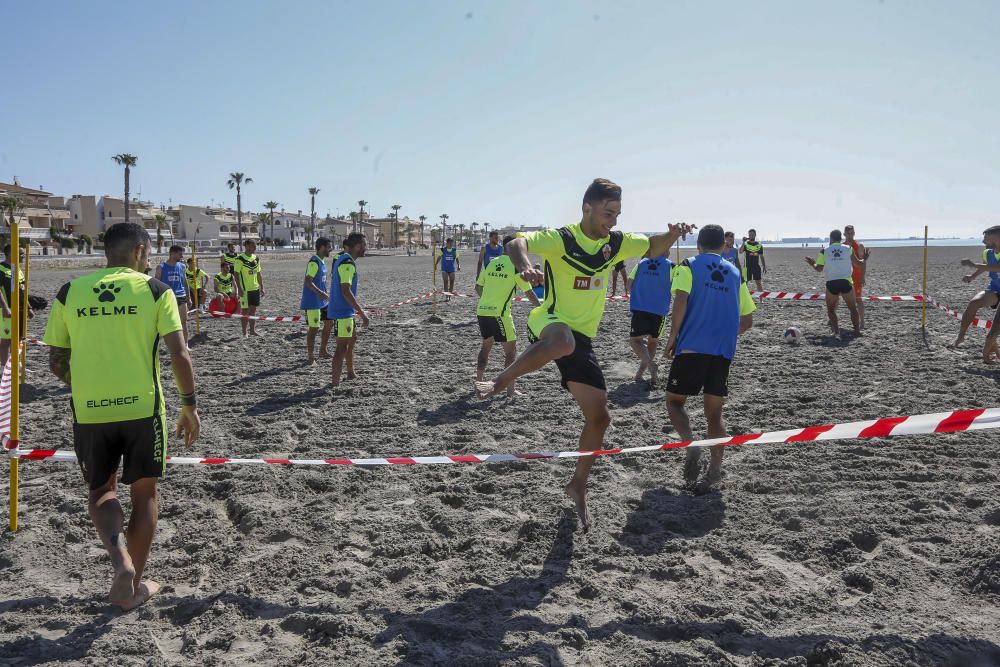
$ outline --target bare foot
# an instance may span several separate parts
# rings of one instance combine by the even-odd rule
[[[108,597],[111,602],[120,605],[128,603],[134,595],[133,582],[136,573],[130,563],[128,566],[123,565],[121,569],[114,573],[112,585]]]
[[[253,331],[249,333],[251,334],[249,335],[256,336],[260,336],[259,332]]]
[[[573,487],[572,483],[566,485],[564,490],[567,496],[574,501],[583,532],[589,532],[591,525],[591,517],[588,508],[585,494],[578,491]]]
[[[699,448],[688,448],[683,470],[683,475],[685,487],[690,489],[695,487],[700,470],[700,464],[699,466],[701,452]]]
[[[489,398],[495,394],[495,383],[491,381],[475,381],[475,395],[477,399],[482,400]]]
[[[123,610],[128,611],[134,609],[147,601],[161,589],[160,583],[150,580],[145,580],[140,583],[131,599],[125,603],[118,603]]]
[[[353,373],[348,373],[346,377],[346,380],[353,380],[357,378],[357,375]]]
[[[642,381],[647,367],[646,364],[640,364],[640,365],[634,377],[634,381],[638,383]]]

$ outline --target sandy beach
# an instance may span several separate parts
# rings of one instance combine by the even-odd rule
[[[161,486],[160,523],[147,574],[165,585],[161,594],[133,613],[116,612],[106,601],[111,569],[87,515],[84,485],[74,463],[23,463],[20,531],[0,536],[0,665],[78,664],[609,665],[1000,665],[1000,440],[994,430],[971,433],[808,444],[744,446],[728,450],[724,489],[697,497],[681,490],[681,452],[606,457],[595,465],[589,493],[596,528],[583,535],[561,489],[572,471],[572,461],[534,461],[489,465],[365,467],[171,466]],[[202,320],[208,340],[193,347],[203,431],[191,454],[235,457],[312,458],[479,453],[575,449],[580,413],[551,366],[522,380],[516,402],[472,400],[478,336],[474,299],[439,301],[440,324],[431,321],[428,301],[389,310],[358,338],[358,379],[332,390],[328,366],[306,367],[302,324],[260,323],[261,338],[243,341],[237,320]],[[822,303],[762,303],[734,361],[726,417],[732,434],[997,405],[1000,371],[979,359],[984,332],[974,328],[963,351],[947,350],[959,324],[941,311],[928,310],[926,336],[921,335],[919,303],[869,303],[866,336],[841,342],[829,337]],[[637,363],[628,348],[628,303],[611,302],[594,345],[607,377],[613,424],[606,446],[652,445],[678,439],[667,419],[663,392],[632,381]],[[22,441],[29,447],[72,449],[69,391],[49,374],[45,349],[32,347],[23,395]],[[383,306],[430,289],[429,257],[370,257],[359,260],[361,303]],[[922,248],[874,249],[867,288],[870,294],[919,294]],[[931,248],[929,292],[959,311],[986,281],[964,285],[958,259],[981,255],[981,248]],[[265,261],[265,315],[297,314],[304,261]],[[765,289],[816,291],[823,281],[801,258],[817,249],[769,250]],[[51,299],[62,283],[86,270],[33,271],[31,292]],[[468,252],[456,287],[471,294],[475,267]],[[171,421],[179,406],[166,362],[163,378]],[[793,323],[805,332],[801,346],[785,345],[780,332]],[[516,304],[514,312],[522,348],[528,304]],[[30,323],[30,335],[42,337],[47,311]],[[692,410],[694,433],[704,435],[704,418]],[[496,349],[489,368],[499,370],[503,355]]]

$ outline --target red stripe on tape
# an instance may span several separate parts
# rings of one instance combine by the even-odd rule
[[[328,459],[324,462],[331,465],[351,465],[353,462],[349,459]]]
[[[469,455],[451,455],[447,457],[455,462],[462,463],[477,463],[481,462],[479,458],[475,456]]]
[[[264,459],[265,463],[272,464],[287,465],[291,465],[291,461],[288,459]]]
[[[944,419],[934,430],[935,433],[944,433],[949,432],[964,431],[970,426],[974,419],[983,414],[984,410],[981,409],[977,410],[966,410],[953,412],[950,416]]]
[[[730,442],[724,443],[727,445],[742,445],[757,439],[761,437],[762,434],[758,433],[753,434],[739,435],[731,437]]]
[[[591,453],[594,456],[608,455],[620,453],[622,450],[620,447],[615,449],[611,449],[595,450]]]
[[[408,457],[396,457],[394,458],[387,458],[386,460],[391,464],[411,465],[415,465],[416,461],[412,458]]]
[[[796,435],[790,437],[784,442],[803,442],[815,440],[817,436],[832,429],[835,425],[826,425],[810,427],[803,429],[802,432]]]
[[[228,458],[205,458],[201,460],[201,464],[208,464],[212,465],[219,464],[225,464],[231,460]]]
[[[860,432],[858,437],[864,438],[875,437],[885,437],[890,435],[895,426],[907,420],[907,417],[902,417],[884,418],[880,419],[870,426],[864,429]]]
[[[683,442],[671,443],[663,444],[660,448],[665,450],[672,449],[688,447],[690,445],[690,441],[685,441]]]
[[[32,449],[28,453],[21,455],[20,459],[35,460],[44,459],[55,455],[56,450],[52,449]]]

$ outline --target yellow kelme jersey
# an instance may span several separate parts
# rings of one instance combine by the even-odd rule
[[[545,285],[545,300],[539,308],[557,316],[575,331],[589,337],[595,336],[605,308],[609,268],[621,260],[640,257],[649,249],[649,241],[644,235],[626,232],[612,232],[611,236],[600,239],[590,239],[582,232],[580,224],[576,223],[560,229],[544,230],[522,235],[527,240],[529,252],[539,255],[544,259]]]
[[[477,307],[477,316],[499,317],[508,313],[513,296],[519,287],[522,291],[529,291],[532,287],[519,276],[510,257],[506,255],[502,255],[493,259],[484,267],[476,281],[483,289]]]
[[[240,277],[242,288],[248,291],[258,290],[260,287],[259,277],[260,273],[260,263],[259,259],[255,254],[251,255],[244,253],[240,253],[237,257],[234,265],[235,273]]]
[[[234,290],[234,277],[232,273],[225,274],[219,271],[214,277],[214,286],[217,293],[225,295],[231,295]]]
[[[166,284],[128,268],[116,267],[93,272],[63,285],[53,303],[44,338],[45,344],[72,350],[70,360],[72,403],[75,422],[83,424],[118,422],[152,417],[164,413],[157,345],[161,337],[182,329],[175,296]]]

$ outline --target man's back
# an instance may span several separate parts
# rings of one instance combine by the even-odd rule
[[[166,284],[127,268],[117,267],[98,270],[63,285],[54,301],[45,336],[45,343],[56,347],[72,349],[70,368],[75,421],[82,424],[117,422],[151,417],[163,411],[157,349],[159,339],[166,334],[182,330],[174,293]]]
[[[511,301],[517,288],[527,291],[531,286],[519,276],[510,258],[504,254],[488,263],[484,268],[477,280],[477,284],[483,288],[477,307],[477,315],[497,317],[504,315],[508,312]]]

